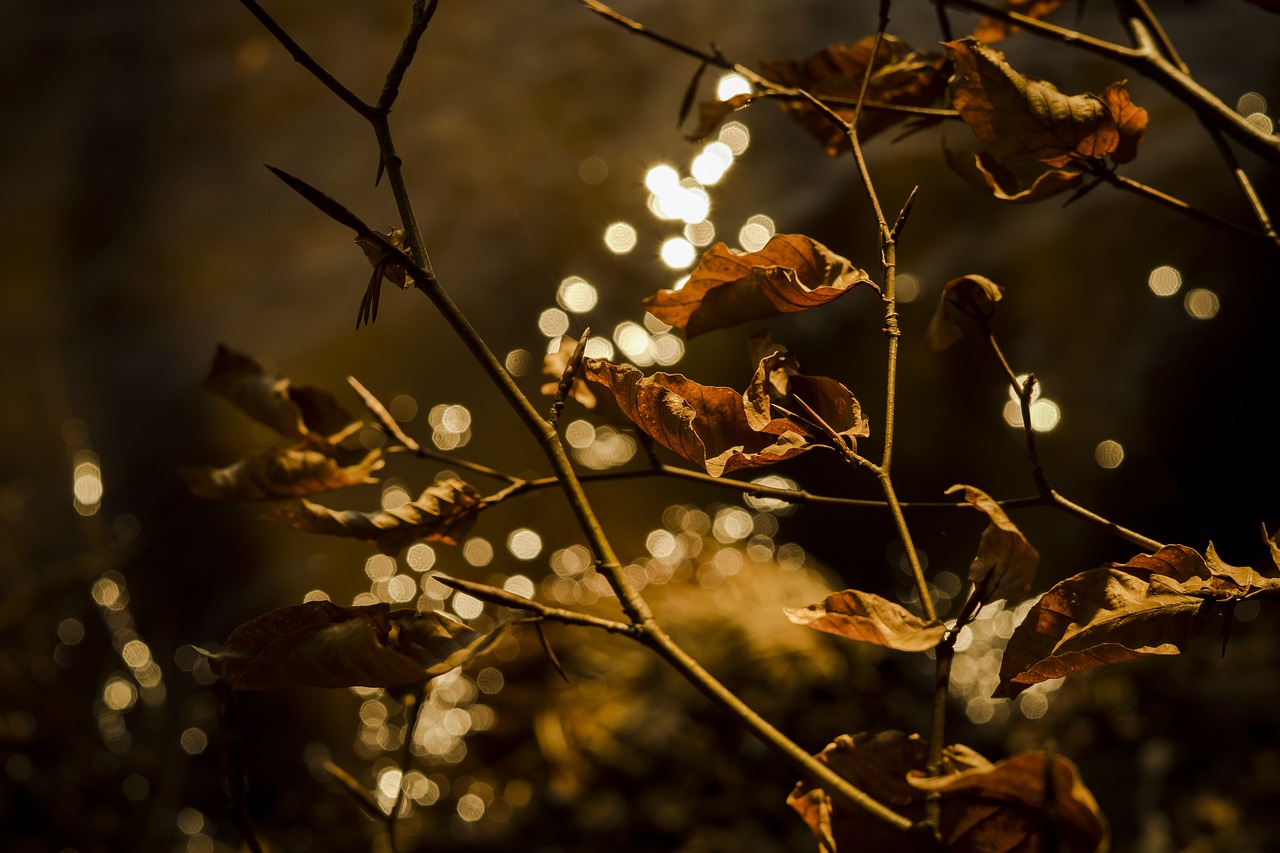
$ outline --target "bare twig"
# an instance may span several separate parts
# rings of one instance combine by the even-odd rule
[[[361,810],[374,820],[381,821],[386,820],[386,815],[379,807],[372,794],[357,780],[338,765],[331,761],[327,760],[322,763],[322,768],[333,778],[338,782]]]
[[[540,618],[565,624],[596,628],[609,632],[635,637],[638,632],[636,625],[546,605],[493,586],[440,574],[430,576],[447,587],[464,592],[480,600],[534,614]]]

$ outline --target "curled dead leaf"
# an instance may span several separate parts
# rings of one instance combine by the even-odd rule
[[[385,554],[393,555],[417,541],[437,541],[455,546],[470,529],[483,506],[481,494],[472,485],[457,479],[447,479],[435,482],[415,500],[393,508],[371,513],[335,510],[304,500],[269,513],[265,517],[302,531],[360,539],[373,543]]]
[[[225,398],[250,417],[288,438],[309,440],[321,444],[336,444],[362,426],[337,401],[329,392],[316,387],[295,385],[289,379],[268,373],[255,359],[219,344],[208,378],[204,381],[206,389]]]
[[[303,686],[337,688],[357,686],[392,688],[421,683],[445,673],[488,650],[501,635],[501,630],[483,634],[440,612],[391,611],[387,603],[344,608],[327,601],[316,601],[273,610],[236,628],[216,655],[207,653],[213,669],[237,690],[256,690]]]
[[[1047,169],[1036,176],[1030,186],[1024,186],[1013,171],[1004,167],[988,152],[951,151],[944,149],[944,157],[949,167],[967,182],[998,200],[1016,203],[1030,203],[1053,197],[1079,185],[1084,179],[1084,174],[1067,170]]]
[[[1263,577],[1252,569],[1229,566],[1213,555],[1212,563],[1187,546],[1170,545],[1150,555],[1142,554],[1123,564],[1110,564],[1069,577],[1045,593],[1015,630],[1004,653],[996,697],[1014,697],[1032,684],[1100,666],[1152,655],[1171,655],[1183,652],[1202,627],[1213,602],[1237,600],[1248,597],[1280,595],[1280,578]]]
[[[946,633],[946,626],[940,623],[930,623],[911,613],[902,606],[871,593],[854,590],[847,590],[831,594],[821,602],[802,608],[784,608],[785,615],[794,623],[852,639],[859,640],[902,651],[915,652],[924,651],[935,647]]]
[[[382,281],[388,281],[404,291],[413,285],[413,278],[407,274],[404,268],[392,261],[387,249],[373,239],[359,234],[355,239],[373,268],[371,278],[366,288],[358,314],[357,329],[364,323],[371,323],[376,321],[378,311]],[[406,255],[412,256],[405,230],[392,228],[383,237],[387,242]]]
[[[931,349],[940,350],[949,347],[963,335],[960,327],[950,319],[949,312],[955,310],[970,317],[984,327],[995,311],[995,305],[1002,297],[1001,287],[984,276],[971,274],[950,280],[944,285],[937,307],[926,332],[926,343]]]
[[[689,339],[710,331],[743,323],[811,309],[835,300],[857,284],[872,284],[868,274],[816,241],[803,235],[775,234],[760,252],[737,254],[724,243],[716,243],[703,256],[682,288],[661,290],[644,301],[647,311],[665,323],[683,329]]]
[[[180,469],[180,473],[192,494],[200,498],[223,500],[262,500],[313,495],[357,485],[378,482],[371,474],[385,465],[380,450],[372,450],[349,465],[344,465],[330,453],[294,448],[258,452],[224,468],[205,466]]]
[[[1050,83],[1029,79],[1012,68],[1001,53],[970,37],[944,44],[956,67],[956,85],[952,100],[962,119],[979,138],[988,144],[997,160],[1006,167],[1035,159],[1057,168],[1076,158],[1099,158],[1110,154],[1119,163],[1132,158],[1146,125],[1146,111],[1133,106],[1121,84],[1113,84],[1102,97],[1094,94],[1065,95]]]
[[[856,439],[869,436],[869,424],[863,416],[859,403],[845,386],[831,378],[807,376],[800,373],[798,363],[782,345],[772,341],[766,329],[748,338],[748,349],[758,366],[742,397],[747,421],[753,430],[766,430],[776,419],[776,410],[796,415],[798,420],[807,421],[808,416],[816,416],[851,449],[856,449]],[[827,435],[826,431],[805,423],[801,433],[810,438],[821,438]]]
[[[985,603],[1006,599],[1022,599],[1029,593],[1040,555],[994,499],[975,487],[964,485],[956,485],[946,490],[946,494],[952,494],[963,489],[965,501],[989,517],[990,523],[982,533],[977,553],[970,564],[969,577]]]
[[[849,46],[831,46],[801,61],[784,60],[760,62],[761,72],[783,86],[806,90],[820,100],[840,99],[829,106],[847,123],[851,122],[875,42],[875,36],[868,36]],[[867,86],[866,102],[923,108],[936,102],[945,90],[946,76],[941,72],[946,61],[944,56],[915,51],[905,42],[891,35],[885,35],[876,54],[872,74]],[[798,124],[818,140],[830,155],[835,156],[850,146],[843,129],[834,125],[826,115],[804,100],[780,101],[782,109]],[[857,128],[860,143],[911,116],[907,113],[871,108],[864,105]]]

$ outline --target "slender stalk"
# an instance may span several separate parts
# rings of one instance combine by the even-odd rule
[[[1154,552],[1166,546],[1162,543],[1126,528],[1072,502],[1054,490],[1049,490],[1054,505],[1080,518],[1102,527],[1114,534],[1142,548]]]
[[[412,748],[416,729],[419,722],[427,685],[424,686],[401,697],[406,719],[405,738],[400,770],[401,774],[396,796],[384,820],[391,853],[398,853],[398,844],[395,826],[406,793],[406,781],[413,758]]]

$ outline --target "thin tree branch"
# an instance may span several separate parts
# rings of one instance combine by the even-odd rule
[[[1152,187],[1118,174],[1090,162],[1088,170],[1090,174],[1117,188],[1149,200],[1175,211],[1215,230],[1235,236],[1245,236],[1258,239],[1268,239],[1270,235],[1257,232],[1222,219]],[[1254,214],[1258,215],[1260,204],[1254,207]],[[1260,215],[1266,217],[1265,210]]]
[[[635,638],[640,631],[635,624],[597,617],[593,615],[546,605],[493,586],[440,574],[432,574],[433,579],[450,588],[464,592],[478,599],[509,608],[535,614],[538,618],[570,625],[595,628]]]

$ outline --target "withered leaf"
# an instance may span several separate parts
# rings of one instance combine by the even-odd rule
[[[1094,798],[1081,779],[1075,765],[1065,758],[1038,751],[1018,754],[996,763],[929,778],[914,772],[909,775],[910,784],[925,791],[940,793],[942,804],[942,832],[946,851],[971,853],[1008,853],[1039,849],[1051,822],[1059,853],[1091,853],[1108,848],[1109,828]]]
[[[413,279],[405,273],[404,269],[396,264],[388,262],[386,253],[382,246],[366,237],[358,236],[354,239],[373,268],[381,273],[381,279],[391,283],[402,289],[407,289],[413,285]],[[404,229],[392,228],[384,235],[386,240],[406,255],[410,255],[410,249]]]
[[[806,376],[800,373],[798,363],[782,345],[773,341],[765,329],[749,337],[748,348],[758,366],[743,396],[744,410],[751,429],[766,430],[774,421],[778,409],[798,415],[802,421],[813,413],[852,449],[856,447],[856,438],[869,436],[869,425],[862,414],[859,402],[845,386],[831,378]],[[822,437],[825,433],[806,424],[802,431],[808,438]]]
[[[1007,0],[1000,5],[1004,10],[1021,14],[1031,18],[1041,18],[1065,4],[1066,0]],[[984,15],[972,34],[974,38],[989,43],[1000,41],[1019,31],[1019,26]]]
[[[1067,170],[1047,169],[1036,176],[1030,186],[1023,186],[1016,174],[1003,166],[988,152],[951,151],[944,149],[944,157],[949,167],[967,182],[998,200],[1016,203],[1029,203],[1047,199],[1079,185],[1084,177],[1081,173]]]
[[[843,103],[829,105],[847,123],[853,120],[856,104],[875,42],[875,36],[868,36],[849,46],[831,46],[799,62],[790,60],[760,62],[762,73],[785,86],[806,90],[820,100],[839,98]],[[937,101],[945,89],[944,56],[916,51],[900,39],[886,34],[882,39],[867,88],[866,101],[901,106],[927,106]],[[798,124],[818,140],[830,155],[835,156],[850,146],[845,132],[806,100],[780,101],[782,109]],[[910,117],[907,113],[871,108],[864,105],[857,127],[860,142],[865,142],[877,133]]]
[[[296,448],[287,448],[252,454],[227,467],[217,468],[206,466],[180,469],[180,473],[192,494],[200,498],[223,500],[262,500],[313,495],[357,485],[378,482],[371,474],[385,465],[380,450],[372,450],[349,465],[344,465],[330,453]]]
[[[1102,95],[1117,127],[1119,138],[1116,148],[1109,155],[1114,162],[1120,164],[1127,163],[1133,160],[1137,152],[1137,146],[1145,134],[1149,119],[1147,109],[1135,106],[1122,82],[1109,85]]]
[[[500,636],[500,632],[481,633],[440,612],[392,611],[386,603],[367,606],[342,607],[327,601],[315,601],[274,610],[236,628],[218,653],[209,655],[212,668],[238,690],[256,690],[303,686],[336,688],[358,686],[391,688],[420,683],[443,674],[485,652]]]
[[[926,343],[931,349],[940,350],[949,347],[963,335],[960,327],[949,318],[950,311],[958,311],[984,325],[994,313],[996,304],[1002,297],[1002,290],[995,282],[981,275],[971,274],[950,280],[944,285],[937,307],[926,331]]]
[[[219,344],[210,373],[205,382],[206,389],[223,397],[235,405],[251,418],[270,427],[283,436],[295,439],[308,439],[321,444],[336,444],[361,426],[328,391],[315,387],[294,385],[290,379],[269,374],[251,357],[233,350]]]
[[[1014,70],[999,52],[971,38],[944,44],[955,64],[957,81],[953,102],[961,117],[976,135],[990,146],[997,159],[1007,167],[1029,160],[1039,160],[1056,167],[1064,165],[1073,157],[1098,158],[1115,151],[1120,141],[1119,129],[1106,100],[1093,94],[1065,95],[1048,82],[1031,80]]]
[[[982,533],[977,553],[970,565],[969,578],[981,592],[983,604],[1003,599],[1022,599],[1029,593],[1039,558],[1038,553],[995,500],[979,489],[965,485],[956,485],[946,490],[947,495],[963,490],[965,501],[988,516],[990,523]]]
[[[910,784],[907,774],[926,770],[929,744],[917,735],[894,731],[840,735],[816,757],[855,786],[914,822],[924,819],[927,793]],[[862,809],[831,798],[825,790],[803,781],[795,786],[787,801],[813,831],[822,853],[851,853],[862,850],[888,850],[920,853],[937,848],[922,841],[915,841]],[[944,748],[942,770],[949,773],[990,766],[990,762],[968,747],[955,745]]]
[[[737,94],[725,100],[716,99],[700,102],[698,125],[686,136],[691,141],[700,141],[718,130],[730,114],[746,106],[754,99],[754,95],[750,93]]]
[[[836,299],[858,283],[872,284],[868,274],[816,241],[803,235],[775,234],[760,252],[736,254],[724,243],[716,243],[705,253],[683,287],[678,290],[664,289],[643,301],[647,310],[665,323],[683,329],[689,338],[711,331],[755,320],[811,309]]]
[[[1212,602],[1280,594],[1280,578],[1262,577],[1251,569],[1227,566],[1210,551],[1212,562],[1186,546],[1170,545],[1151,555],[1140,555],[1123,564],[1109,564],[1067,578],[1045,593],[1012,635],[1003,657],[996,697],[1013,697],[1032,684],[1100,666],[1152,655],[1180,654],[1198,633]]]
[[[563,375],[576,348],[576,342],[564,336],[560,341],[557,351],[546,355],[543,362],[542,374],[545,381],[540,390],[542,394],[550,396],[556,394]],[[567,397],[575,400],[585,408],[595,409],[598,401],[595,394],[586,383],[580,373],[576,378]]]
[[[470,484],[458,479],[439,480],[428,488],[414,501],[373,513],[334,510],[305,500],[283,507],[264,516],[293,528],[308,532],[359,539],[373,543],[385,554],[393,555],[409,545],[419,541],[437,541],[454,546],[470,530],[483,506],[481,494]]]
[[[902,606],[874,594],[855,590],[847,590],[831,594],[821,602],[802,608],[784,608],[784,612],[792,623],[902,651],[916,652],[934,648],[946,633],[946,626],[940,623],[929,623],[911,613]]]

